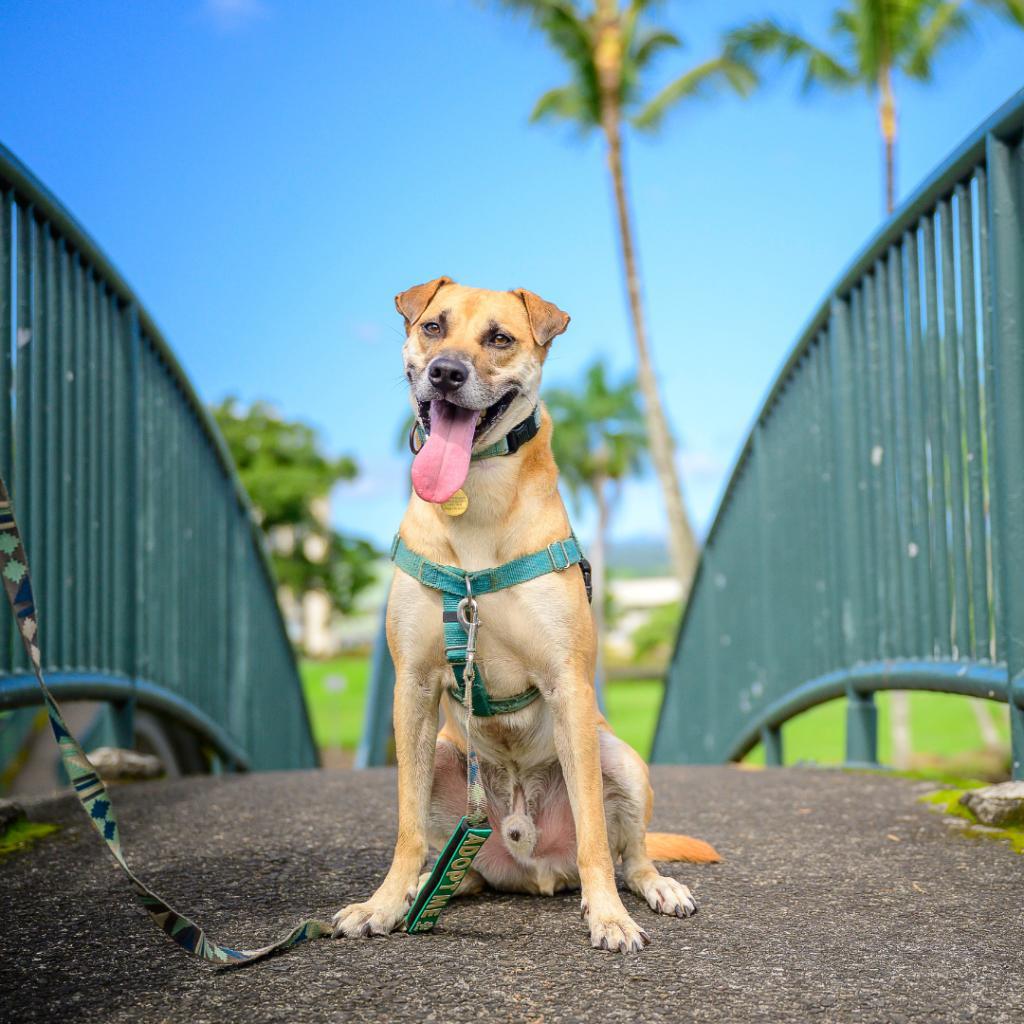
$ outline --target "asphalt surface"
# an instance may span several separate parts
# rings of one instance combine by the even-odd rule
[[[660,918],[628,892],[623,901],[654,939],[647,951],[625,956],[592,951],[579,916],[578,897],[483,896],[453,903],[434,935],[314,942],[258,965],[232,971],[209,967],[177,950],[134,903],[119,872],[70,797],[33,803],[29,816],[65,826],[31,850],[0,858],[0,1020],[113,1022],[502,1021],[930,1022],[1024,1020],[1024,859],[999,840],[965,838],[915,799],[928,786],[895,778],[801,769],[749,772],[724,768],[655,768],[656,828],[688,832],[715,842],[726,861],[714,866],[673,865],[667,870],[694,889],[702,911],[691,920]],[[393,773],[381,771],[257,775],[133,784],[114,791],[128,857],[138,874],[221,942],[239,946],[260,946],[304,916],[328,917],[344,903],[368,896],[388,865],[395,828]]]

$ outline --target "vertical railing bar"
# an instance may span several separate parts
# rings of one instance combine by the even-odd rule
[[[987,165],[978,169],[976,176],[978,192],[978,239],[980,286],[982,314],[983,398],[983,477],[985,485],[985,505],[990,511],[993,505],[994,458],[997,447],[995,416],[995,382],[996,368],[993,342],[994,330],[994,305],[990,259],[989,202],[987,180]],[[990,512],[986,517],[986,527],[990,633],[989,642],[992,661],[1006,661],[1005,636],[1000,626],[1002,597],[996,582],[996,541],[992,527],[992,517]]]
[[[961,413],[960,366],[956,306],[955,245],[951,202],[944,199],[938,205],[941,229],[941,242],[943,317],[943,349],[945,448],[947,463],[953,567],[954,627],[955,654],[959,657],[968,656],[971,649],[969,627],[969,575],[966,553],[967,536],[964,519],[963,439]]]
[[[916,231],[907,231],[902,242],[906,280],[907,320],[909,335],[907,393],[910,459],[911,529],[909,555],[913,560],[918,598],[916,654],[929,656],[934,650],[935,621],[932,598],[927,451],[925,365],[920,299],[921,279],[921,265]]]
[[[14,244],[13,195],[7,188],[0,189],[0,401],[0,475],[9,489],[13,487],[12,473],[14,453],[12,402],[13,371],[12,352],[14,338],[12,330],[16,302]],[[4,623],[0,628],[0,671],[8,672],[12,670],[13,639],[9,623]]]
[[[918,643],[918,627],[916,608],[920,599],[916,584],[916,563],[910,552],[912,524],[911,463],[908,418],[910,412],[907,401],[908,386],[906,318],[906,303],[903,288],[902,249],[895,243],[889,250],[887,259],[890,307],[889,325],[893,362],[892,396],[896,432],[894,457],[892,461],[893,487],[899,500],[897,549],[895,553],[900,581],[902,634],[901,639],[901,654],[905,656],[920,656],[922,649]]]
[[[988,576],[986,560],[983,464],[979,391],[981,384],[978,361],[974,232],[974,218],[970,188],[958,184],[956,191],[959,227],[963,337],[965,420],[969,524],[973,657],[983,660],[989,658]]]
[[[1024,561],[1024,477],[1024,347],[1024,199],[1020,193],[1024,173],[1024,146],[1018,145],[1015,153],[1007,143],[989,134],[985,143],[989,174],[988,217],[990,228],[990,263],[992,275],[992,323],[991,352],[993,359],[995,431],[996,442],[993,481],[993,562],[1001,601],[999,627],[1005,638],[1011,730],[1011,771],[1014,778],[1024,778],[1024,579]]]
[[[101,385],[100,284],[91,270],[86,277],[87,321],[87,348],[89,391],[89,415],[88,535],[90,595],[88,611],[89,666],[95,670],[105,668],[101,633],[102,609],[101,517],[102,511],[101,486],[101,470],[103,451],[100,428],[102,414]]]
[[[828,474],[824,491],[825,521],[827,525],[827,555],[828,559],[827,596],[830,607],[830,630],[829,663],[825,671],[833,671],[844,664],[843,612],[844,602],[844,589],[850,581],[842,579],[839,556],[841,523],[837,511],[837,494],[840,468],[836,455],[835,400],[836,387],[834,370],[836,345],[833,328],[834,305],[823,330],[822,391],[824,437],[824,455]]]
[[[59,428],[59,491],[51,501],[49,515],[58,520],[57,527],[60,548],[59,567],[60,663],[67,668],[75,665],[73,649],[74,629],[74,576],[73,563],[75,499],[71,482],[74,409],[74,398],[72,362],[72,332],[73,324],[71,283],[72,271],[72,256],[69,252],[66,243],[62,241],[59,252],[60,274],[60,356],[55,421]]]
[[[889,588],[887,584],[887,518],[885,476],[882,468],[885,460],[885,427],[882,388],[882,340],[879,328],[877,267],[863,277],[864,350],[866,365],[866,406],[869,507],[868,512],[871,524],[871,547],[867,550],[873,566],[872,588],[876,605],[876,653],[880,658],[891,654],[891,620],[889,612]]]
[[[89,398],[89,382],[86,368],[88,331],[85,294],[87,273],[80,256],[76,256],[74,267],[74,349],[75,419],[73,435],[74,499],[75,510],[73,519],[75,536],[74,576],[75,580],[75,627],[74,666],[81,671],[88,665],[87,596],[92,583],[88,575],[88,512],[89,508],[87,464],[92,455],[87,446],[87,433],[90,420]]]
[[[879,260],[874,266],[875,328],[877,333],[878,389],[878,433],[879,455],[876,473],[881,492],[880,515],[882,525],[879,574],[884,588],[883,614],[886,622],[886,654],[896,656],[903,652],[902,621],[902,561],[898,540],[898,508],[896,482],[897,451],[893,389],[893,363],[887,261]]]
[[[113,587],[113,484],[114,418],[111,414],[113,404],[111,319],[110,315],[111,295],[105,285],[101,284],[99,295],[100,339],[99,351],[102,419],[99,458],[101,468],[99,529],[100,541],[100,556],[101,664],[107,672],[114,667],[114,610]]]
[[[851,438],[856,459],[857,488],[855,494],[856,521],[859,535],[855,551],[859,552],[866,570],[860,592],[862,607],[860,619],[860,646],[858,657],[866,663],[878,656],[878,613],[876,609],[878,592],[874,583],[874,565],[870,554],[874,551],[873,522],[871,511],[870,478],[870,438],[868,434],[870,419],[867,401],[867,351],[862,323],[862,293],[855,288],[850,297],[850,314],[849,323],[851,350],[854,363],[853,379],[856,417]]]
[[[951,618],[947,514],[948,506],[945,483],[945,461],[942,414],[941,342],[938,325],[938,309],[935,237],[933,219],[930,215],[922,221],[924,258],[925,300],[927,319],[925,334],[925,390],[928,413],[928,434],[930,454],[929,476],[931,496],[929,514],[931,540],[934,613],[936,631],[933,637],[935,656],[942,656],[951,652]]]
[[[22,521],[22,532],[27,545],[31,543],[30,525],[31,507],[30,488],[31,408],[31,365],[35,350],[31,335],[35,327],[34,292],[37,286],[36,267],[37,226],[30,207],[19,204],[17,214],[17,268],[16,273],[17,307],[16,320],[14,458],[12,472],[14,488],[12,497]],[[9,628],[13,671],[25,670],[27,658],[18,637],[16,625],[11,621]]]
[[[32,357],[30,364],[29,388],[31,393],[29,405],[29,461],[27,467],[29,484],[27,505],[29,512],[26,543],[26,555],[43,568],[36,577],[35,595],[41,634],[48,635],[49,626],[43,528],[44,470],[46,455],[42,427],[45,416],[45,398],[48,292],[50,285],[48,270],[49,235],[43,223],[37,220],[34,235],[33,262],[33,290],[31,343]]]
[[[48,225],[46,238],[47,287],[46,291],[45,372],[41,384],[44,396],[43,412],[40,421],[40,447],[36,455],[43,463],[41,472],[44,483],[39,509],[41,535],[45,537],[37,563],[42,569],[36,573],[46,581],[40,607],[47,620],[46,661],[53,666],[63,666],[61,649],[62,631],[60,599],[60,534],[58,518],[54,510],[59,507],[60,456],[57,450],[60,436],[60,419],[58,383],[60,368],[59,294],[61,286],[58,253],[60,242]]]

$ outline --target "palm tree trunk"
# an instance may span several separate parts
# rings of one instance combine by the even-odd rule
[[[614,192],[622,257],[636,349],[638,381],[642,396],[652,461],[662,491],[666,509],[670,550],[674,572],[682,582],[684,594],[688,591],[695,570],[698,551],[683,495],[681,482],[675,460],[675,447],[662,402],[648,347],[636,260],[632,223],[625,185],[621,141],[621,126],[618,91],[621,63],[618,11],[615,0],[600,0],[598,8],[605,23],[595,53],[601,85],[602,128],[606,139],[608,164]]]
[[[883,65],[879,78],[880,103],[879,108],[880,127],[884,146],[885,174],[885,198],[887,215],[891,215],[895,207],[895,145],[897,134],[896,104],[891,81],[891,68],[887,65]]]

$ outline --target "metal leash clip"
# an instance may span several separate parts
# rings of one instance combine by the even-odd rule
[[[456,613],[459,624],[467,632],[466,651],[466,659],[463,677],[469,688],[475,677],[475,664],[477,632],[481,624],[477,602],[473,594],[471,579],[467,576],[465,581],[467,596],[460,601]]]

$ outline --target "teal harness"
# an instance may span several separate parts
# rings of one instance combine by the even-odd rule
[[[427,587],[441,592],[443,609],[442,617],[446,658],[453,670],[454,684],[449,687],[449,694],[461,704],[465,702],[465,682],[467,661],[475,662],[475,624],[473,630],[473,643],[469,644],[471,623],[466,613],[469,603],[479,596],[502,590],[553,572],[562,572],[577,564],[581,565],[589,593],[589,566],[574,533],[567,538],[551,543],[547,547],[494,568],[472,571],[433,562],[413,552],[397,534],[391,546],[391,557],[397,567]],[[497,699],[489,697],[481,668],[477,665],[472,675],[472,711],[475,716],[487,717],[514,712],[526,707],[540,695],[534,686],[512,697]]]
[[[472,732],[472,718],[507,714],[529,706],[540,694],[534,686],[510,698],[492,699],[488,693],[482,671],[476,663],[477,633],[481,624],[476,597],[508,588],[553,572],[559,573],[580,564],[590,599],[589,566],[574,534],[550,544],[545,548],[493,568],[473,571],[434,562],[412,551],[397,534],[392,544],[391,557],[397,567],[411,577],[442,594],[442,617],[446,658],[453,671],[454,681],[447,691],[466,710],[467,809],[406,914],[406,930],[411,933],[430,931],[472,867],[473,860],[492,832],[487,813],[487,803]]]

